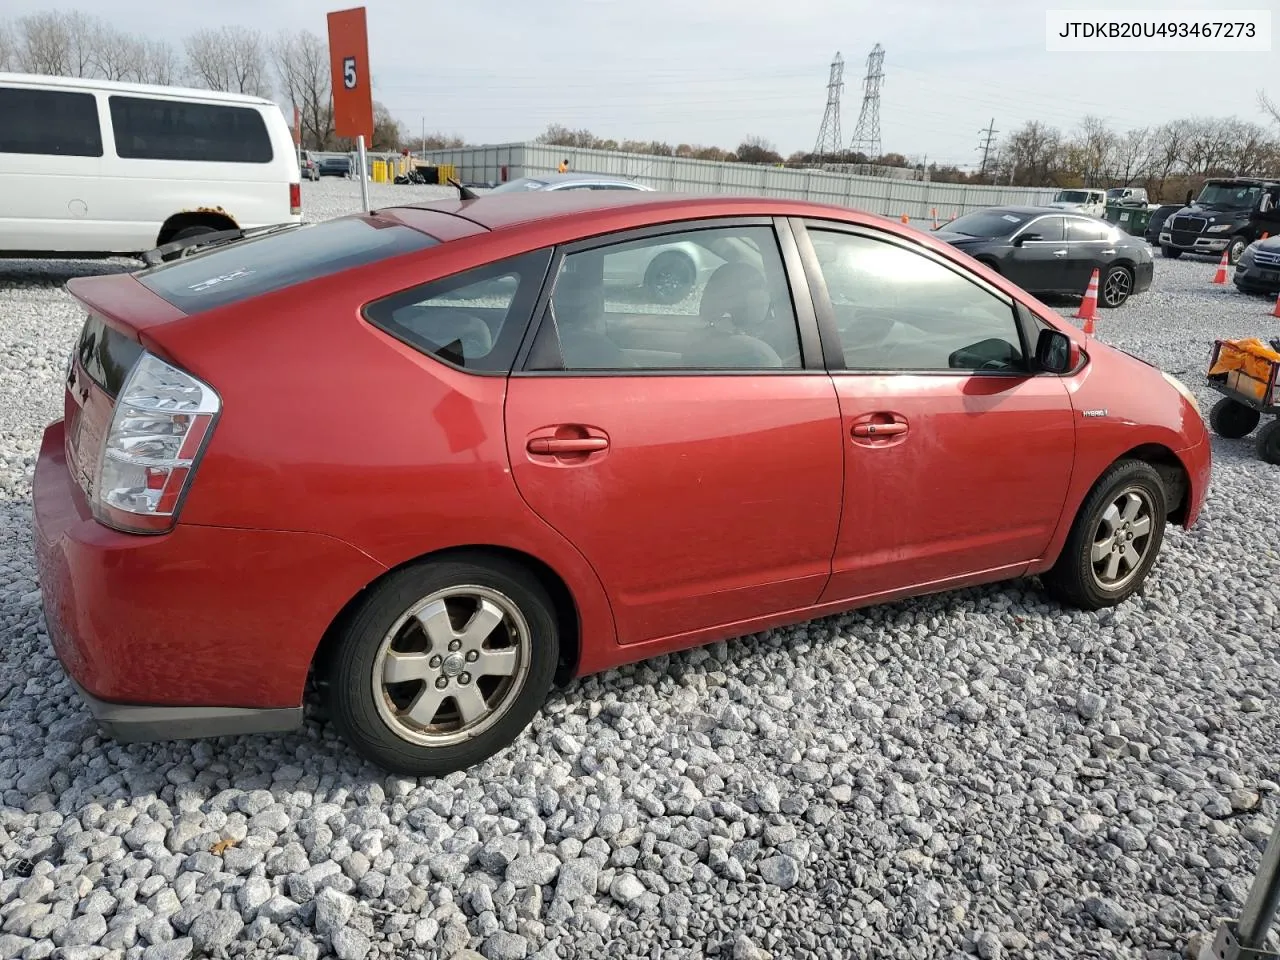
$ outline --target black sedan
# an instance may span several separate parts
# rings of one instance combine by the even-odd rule
[[[935,235],[1001,273],[1030,293],[1082,296],[1087,289],[1093,269],[1099,269],[1099,306],[1118,307],[1132,294],[1147,291],[1153,279],[1154,262],[1151,250],[1143,238],[1131,236],[1110,223],[1049,208],[1013,206],[988,208],[961,217],[944,225]]]
[[[1237,262],[1234,274],[1234,283],[1242,292],[1255,293],[1280,294],[1280,236],[1253,242],[1244,251]]]

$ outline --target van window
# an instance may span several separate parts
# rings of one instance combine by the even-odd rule
[[[437,245],[439,240],[415,229],[373,218],[352,216],[322,222],[256,238],[242,240],[134,274],[141,283],[188,315],[231,304],[355,267]]]
[[[111,96],[109,100],[117,154],[122,158],[268,164],[273,158],[272,144],[262,114],[256,108],[159,99]]]
[[[0,126],[0,153],[29,154],[60,156],[101,157],[103,152],[96,97],[89,93],[0,87],[0,117],[4,118]]]

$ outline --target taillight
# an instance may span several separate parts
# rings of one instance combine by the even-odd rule
[[[162,533],[172,529],[177,509],[190,483],[195,462],[207,442],[221,400],[211,387],[145,351],[133,368],[119,394],[104,445],[91,501],[94,515],[101,523],[127,532]]]
[[[298,215],[302,212],[301,191],[300,183],[292,183],[289,188],[290,202],[290,211],[291,215]]]

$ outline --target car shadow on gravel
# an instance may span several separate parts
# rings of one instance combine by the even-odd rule
[[[25,285],[30,286],[56,287],[65,284],[68,280],[82,277],[117,274],[135,271],[143,266],[142,262],[124,259],[33,259],[29,260],[0,258],[0,287]]]

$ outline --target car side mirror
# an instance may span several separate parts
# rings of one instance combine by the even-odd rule
[[[1020,234],[1014,241],[1014,246],[1021,246],[1027,242],[1032,241],[1038,241],[1042,239],[1042,235],[1038,233],[1031,232]]]
[[[1080,348],[1065,334],[1055,329],[1046,329],[1041,331],[1037,341],[1035,355],[1037,367],[1042,371],[1055,374],[1065,374],[1076,368],[1080,359]]]

